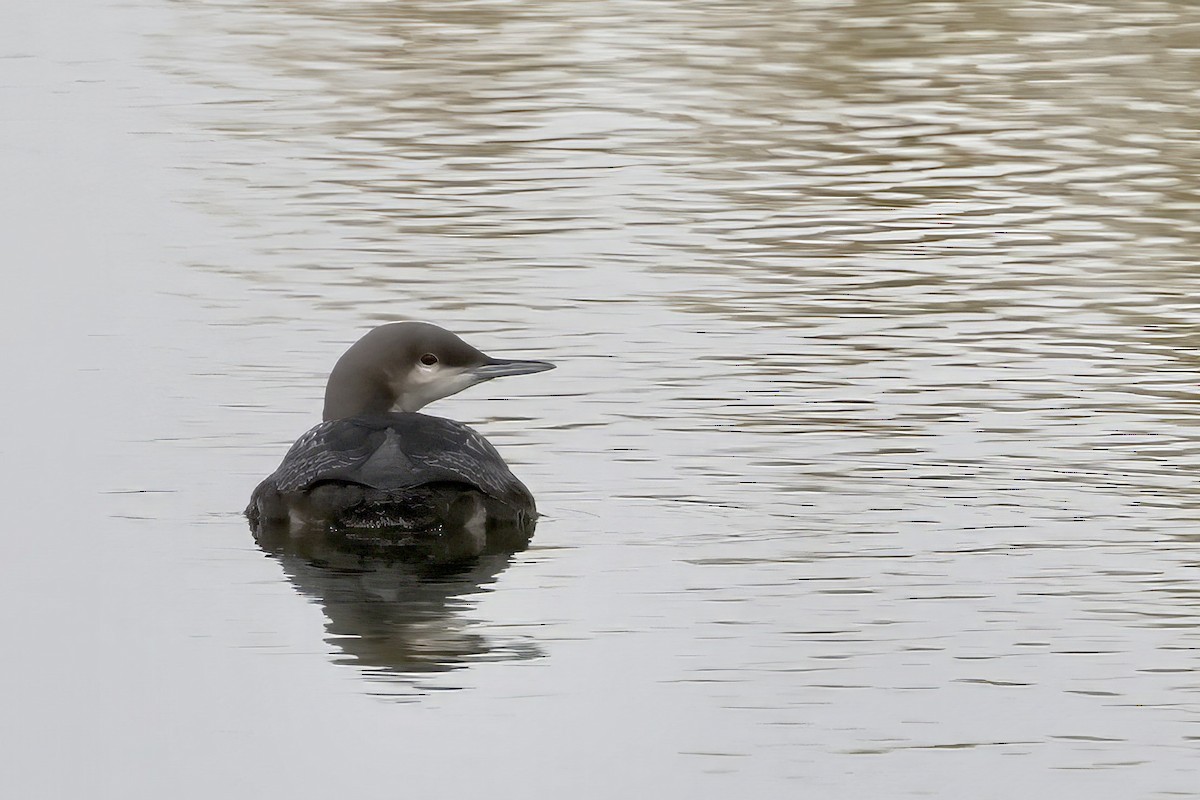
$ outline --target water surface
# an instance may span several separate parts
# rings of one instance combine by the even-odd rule
[[[2,448],[14,504],[4,589],[10,652],[5,719],[17,796],[391,795],[403,791],[604,797],[633,791],[668,796],[1200,797],[1196,468],[1200,222],[1197,9],[1185,2],[484,2],[310,2],[78,4],[69,18],[30,2],[5,12],[0,96],[15,113],[1,125],[7,260],[16,285],[5,301],[8,432]],[[439,577],[320,553],[264,554],[237,515],[253,486],[318,415],[324,379],[341,350],[373,324],[409,317],[441,323],[493,354],[555,360],[557,371],[483,385],[430,409],[483,430],[533,490],[545,515],[529,550]]]

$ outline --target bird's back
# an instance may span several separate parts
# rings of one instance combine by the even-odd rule
[[[361,519],[388,519],[386,508],[421,504],[429,495],[429,487],[457,487],[462,491],[477,492],[489,508],[511,508],[517,517],[536,517],[533,498],[526,487],[516,478],[492,445],[473,429],[456,421],[412,412],[399,412],[358,416],[322,422],[301,436],[287,453],[277,470],[256,488],[247,512],[253,522],[297,516],[297,509],[319,521],[348,524]]]

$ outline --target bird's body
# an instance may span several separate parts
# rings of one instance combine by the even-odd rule
[[[534,501],[526,486],[517,479],[491,444],[473,429],[455,421],[412,412],[394,412],[321,422],[302,436],[288,452],[278,469],[255,489],[248,514],[253,519],[286,521],[292,524],[327,524],[364,528],[391,527],[418,529],[428,526],[431,517],[440,518],[438,499],[475,490],[490,508],[490,517],[503,517],[515,522],[537,515]]]
[[[499,360],[484,355],[445,330],[423,323],[393,323],[371,331],[341,358],[331,375],[326,392],[325,420],[298,438],[278,468],[254,490],[246,514],[255,529],[329,527],[343,530],[388,531],[395,535],[454,529],[485,538],[488,529],[497,526],[531,528],[537,514],[533,497],[485,438],[465,424],[414,412],[428,402],[489,378],[551,369],[547,362]]]

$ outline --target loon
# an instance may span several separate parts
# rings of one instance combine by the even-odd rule
[[[532,495],[483,436],[457,421],[416,413],[427,404],[493,378],[534,373],[554,368],[546,361],[496,359],[486,355],[450,332],[430,323],[411,321],[385,324],[368,332],[338,359],[327,381],[322,422],[301,436],[288,451],[279,467],[255,488],[245,513],[257,537],[280,528],[355,530],[382,529],[416,534],[468,527],[476,536],[496,525],[531,529],[538,513]]]

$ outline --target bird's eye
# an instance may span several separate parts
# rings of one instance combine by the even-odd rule
[[[420,363],[426,366],[432,366],[438,364],[438,358],[435,354],[427,353],[420,357]]]

